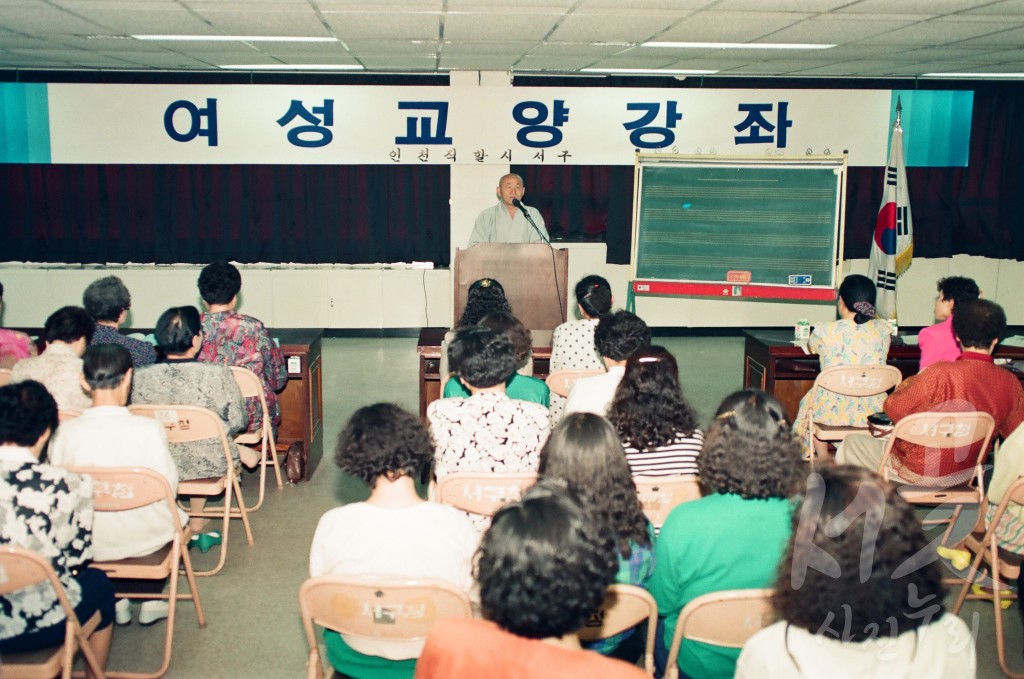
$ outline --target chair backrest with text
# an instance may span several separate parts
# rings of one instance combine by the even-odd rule
[[[66,635],[64,644],[50,652],[45,651],[31,654],[4,654],[0,668],[3,677],[14,679],[18,677],[55,677],[59,672],[64,679],[70,679],[75,652],[80,649],[94,675],[102,678],[104,675],[93,650],[88,641],[88,637],[99,623],[100,617],[98,611],[85,625],[81,626],[61,584],[47,559],[30,551],[8,545],[0,548],[0,597],[5,597],[14,592],[34,585],[38,586],[48,584],[55,592],[65,616]]]
[[[300,588],[299,601],[309,652],[308,678],[315,679],[323,676],[323,664],[320,658],[318,639],[314,624],[348,636],[379,640],[425,641],[432,626],[439,619],[472,617],[472,609],[467,593],[448,583],[430,579],[368,578],[328,575],[307,579]]]
[[[608,588],[605,598],[598,610],[593,613],[578,634],[581,641],[590,642],[611,637],[646,621],[647,625],[646,647],[644,656],[645,670],[649,676],[654,676],[654,647],[657,631],[658,610],[656,602],[650,593],[638,586],[625,584],[612,584]]]
[[[978,411],[962,412],[925,412],[908,415],[897,422],[890,433],[878,471],[879,476],[888,479],[893,471],[907,482],[935,485],[950,485],[968,482],[978,477],[989,451],[995,429],[995,421],[989,413]],[[915,472],[906,467],[894,453],[899,441],[917,450],[924,452],[924,462],[921,472]],[[965,471],[950,475],[945,470],[949,464],[955,464]]]
[[[560,396],[567,397],[571,391],[577,380],[602,374],[606,371],[600,370],[564,370],[552,373],[547,377],[545,381],[551,392]]]
[[[435,495],[437,501],[467,512],[487,516],[491,516],[504,505],[519,499],[525,490],[536,482],[537,474],[533,472],[508,474],[459,472],[445,476],[437,483]]]
[[[681,610],[669,651],[665,679],[677,679],[679,675],[678,658],[682,641],[687,640],[728,648],[740,649],[751,636],[775,620],[769,600],[772,589],[741,589],[709,593],[693,599]]]
[[[649,477],[635,476],[633,478],[644,513],[657,530],[661,527],[671,511],[681,503],[701,498],[701,493],[698,478],[694,476],[679,476]]]

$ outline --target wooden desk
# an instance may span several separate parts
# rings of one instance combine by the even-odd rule
[[[297,441],[302,441],[305,461],[305,481],[310,479],[323,454],[322,395],[321,329],[277,329],[270,331],[285,355],[288,371],[288,383],[284,390],[278,394],[282,417],[276,441],[277,452],[282,455],[291,444]]]
[[[421,329],[417,346],[417,351],[419,358],[419,411],[421,417],[425,417],[427,407],[431,402],[440,398],[441,378],[439,373],[441,353],[441,347],[447,328],[430,327]],[[551,351],[551,330],[532,330],[533,342],[533,376],[543,379],[548,376]]]
[[[804,353],[803,349],[793,344],[793,333],[791,329],[781,330],[759,330],[744,331],[745,340],[744,359],[744,388],[761,389],[776,396],[784,406],[790,421],[794,421],[797,415],[801,398],[810,390],[820,369],[817,355]],[[895,337],[890,345],[887,363],[899,368],[905,379],[917,373],[920,357],[920,350],[917,344],[905,344],[900,337]],[[996,358],[1024,359],[1024,348],[998,346],[995,354]],[[1024,374],[1015,371],[1016,375],[1024,381]]]

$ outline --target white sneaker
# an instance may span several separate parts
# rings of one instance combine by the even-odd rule
[[[115,606],[115,620],[116,624],[124,626],[130,624],[132,620],[132,613],[130,600],[126,598],[116,599]]]
[[[140,625],[150,625],[160,620],[168,618],[169,612],[169,604],[165,601],[151,600],[143,603],[140,608],[139,621]]]

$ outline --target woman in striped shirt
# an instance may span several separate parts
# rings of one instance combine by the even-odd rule
[[[652,345],[638,350],[628,359],[624,376],[618,387],[607,417],[616,428],[634,476],[697,475],[697,459],[703,444],[703,434],[698,427],[696,414],[682,394],[676,360],[664,347]]]

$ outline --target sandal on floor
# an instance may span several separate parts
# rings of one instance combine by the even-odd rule
[[[196,534],[190,538],[189,547],[195,546],[199,548],[201,552],[205,554],[214,546],[222,544],[222,537],[219,531],[211,531],[211,532]]]

